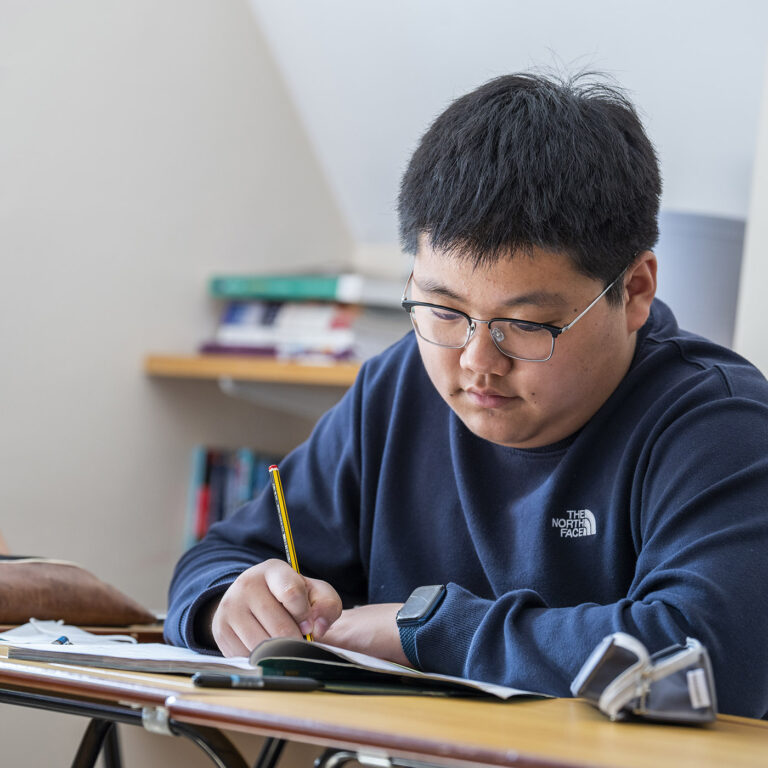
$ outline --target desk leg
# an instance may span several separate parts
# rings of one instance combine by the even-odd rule
[[[339,768],[350,762],[357,762],[361,765],[374,765],[383,768],[440,768],[434,764],[397,758],[391,758],[367,755],[363,752],[359,752],[329,748],[322,753],[315,761],[314,768]]]
[[[266,738],[258,757],[254,764],[254,768],[275,768],[279,760],[285,744],[285,740],[277,738]]]
[[[218,768],[248,768],[241,754],[226,736],[214,728],[202,726],[190,726],[184,723],[173,721],[169,723],[171,732],[176,736],[183,736],[194,742],[199,748],[203,750]]]
[[[108,733],[115,728],[115,724],[111,721],[95,718],[90,721],[81,741],[76,754],[72,763],[72,768],[93,768],[105,742]]]
[[[243,758],[228,738],[215,729],[206,727],[192,727],[176,722],[169,725],[174,736],[184,736],[201,748],[218,768],[248,768]],[[112,748],[117,746],[116,740],[110,741],[116,727],[115,722],[93,718],[87,728],[72,764],[72,768],[93,768],[100,752],[104,748],[106,768],[121,768],[119,752],[111,752]]]
[[[105,737],[103,749],[104,757],[104,764],[105,768],[122,768],[122,762],[119,743],[118,732],[118,728],[115,722],[112,728],[108,730]]]
[[[0,702],[60,713],[83,716],[91,719],[72,764],[72,768],[92,768],[103,746],[107,750],[108,761],[111,743],[116,746],[116,735],[110,737],[109,732],[117,722],[142,727],[144,719],[140,710],[132,707],[75,699],[49,694],[41,694],[28,691],[4,690],[0,688]],[[192,741],[203,750],[218,768],[248,768],[247,764],[230,740],[222,733],[214,728],[180,723],[170,720],[167,733],[177,736],[183,736]],[[110,757],[117,762],[106,764],[108,768],[120,768],[119,752],[116,748]]]

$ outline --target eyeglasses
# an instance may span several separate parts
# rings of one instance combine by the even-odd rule
[[[424,341],[443,347],[457,349],[465,347],[476,331],[478,323],[487,325],[493,342],[502,354],[514,359],[531,362],[546,362],[552,357],[556,338],[574,326],[619,280],[624,275],[624,269],[579,315],[563,327],[509,318],[476,319],[459,310],[439,305],[406,299],[408,289],[413,277],[412,271],[404,288],[401,304],[402,308],[409,313],[415,331]]]

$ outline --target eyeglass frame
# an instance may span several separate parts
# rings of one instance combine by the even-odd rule
[[[573,327],[590,309],[594,307],[623,276],[626,271],[626,267],[621,272],[585,309],[566,325],[560,327],[549,324],[511,318],[496,317],[489,320],[480,320],[452,307],[407,299],[408,288],[413,278],[413,269],[410,273],[405,285],[401,299],[401,307],[408,313],[416,334],[426,342],[438,346],[449,349],[464,349],[474,335],[478,323],[487,325],[493,342],[499,352],[509,358],[527,362],[548,362],[554,354],[555,340],[563,333]],[[513,355],[501,349],[492,332],[491,325],[495,322],[504,322],[536,327],[548,331],[551,335],[551,345],[549,355],[544,358],[526,358]],[[447,345],[427,339],[420,332],[414,320],[411,309],[416,306],[422,306],[449,311],[462,316],[467,320],[467,336],[462,345]]]

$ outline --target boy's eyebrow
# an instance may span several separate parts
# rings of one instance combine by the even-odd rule
[[[555,291],[538,290],[519,295],[502,302],[501,306],[512,308],[526,305],[545,306],[560,306],[570,303],[561,294]],[[426,293],[436,294],[447,299],[463,303],[466,302],[466,298],[458,294],[437,280],[427,279],[417,283],[419,289]]]

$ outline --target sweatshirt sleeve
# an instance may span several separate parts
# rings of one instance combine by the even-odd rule
[[[587,603],[573,606],[550,606],[534,590],[518,589],[484,600],[457,584],[448,585],[447,596],[434,616],[416,632],[415,649],[419,665],[426,669],[500,683],[560,696],[568,696],[570,683],[594,647],[606,635],[621,630],[637,637],[653,652],[691,636],[704,643],[712,659],[720,712],[763,718],[768,710],[768,656],[765,652],[768,624],[768,407],[743,397],[704,403],[671,422],[645,451],[636,470],[630,511],[614,508],[614,514],[632,514],[637,557],[634,578],[625,596],[610,604]]]
[[[357,382],[338,404],[321,418],[309,439],[281,461],[280,469],[302,575],[325,579],[337,589],[345,605],[365,601],[365,575],[360,559],[358,542],[360,497],[359,403],[361,384]],[[286,559],[272,489],[269,485],[256,498],[239,509],[231,518],[213,525],[204,539],[184,554],[177,565],[170,585],[165,637],[168,642],[201,651],[212,650],[202,646],[194,631],[197,612],[211,600],[222,595],[241,572],[269,558]],[[361,370],[358,382],[365,377]]]

